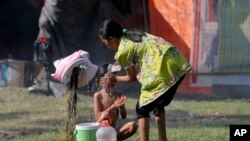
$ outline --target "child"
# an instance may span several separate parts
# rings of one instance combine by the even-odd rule
[[[94,94],[94,108],[95,120],[100,121],[108,116],[111,120],[111,126],[115,127],[120,114],[122,119],[125,119],[127,115],[126,109],[124,104],[126,100],[126,97],[121,94],[123,93],[112,91],[115,86],[115,84],[114,83],[106,85],[100,85],[99,81],[101,77],[105,76],[106,73],[108,73],[108,64],[103,64],[105,65],[100,66],[97,71],[97,82],[100,86],[98,87],[102,88]],[[126,123],[120,127],[116,129],[117,133],[117,141],[124,140],[132,136],[137,130],[137,124],[133,121]]]

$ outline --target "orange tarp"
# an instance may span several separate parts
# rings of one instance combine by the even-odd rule
[[[191,0],[149,0],[149,11],[150,31],[151,33],[162,37],[173,44],[180,49],[188,60],[190,59],[190,55],[192,44],[194,28],[195,12],[194,12],[195,1]],[[189,77],[186,77],[184,81],[182,83],[180,87],[179,91],[186,93],[197,93],[195,92],[204,93],[209,93],[211,92],[211,88],[191,88],[190,86]]]

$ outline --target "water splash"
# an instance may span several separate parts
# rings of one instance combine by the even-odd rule
[[[90,87],[89,80],[87,72],[87,70],[89,67],[87,63],[84,63],[80,65],[80,69],[82,69],[82,70],[85,74],[86,79],[85,79],[87,83],[87,95],[90,95]],[[83,76],[84,76],[84,75],[83,74]]]

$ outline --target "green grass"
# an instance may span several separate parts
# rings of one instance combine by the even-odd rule
[[[165,109],[166,111],[167,134],[170,141],[229,141],[229,124],[250,124],[250,109],[249,111],[250,104],[249,99],[222,99],[207,97],[200,98],[200,96],[184,97],[177,95],[170,105]],[[29,94],[25,88],[5,87],[0,89],[0,140],[3,141],[7,140],[20,141],[62,141],[64,138],[64,133],[66,113],[66,100],[64,97],[60,98],[56,98],[52,96],[34,95]],[[93,99],[92,95],[86,95],[80,94],[78,98],[77,109],[77,123],[89,122],[94,121],[93,110]],[[136,120],[134,108],[137,100],[129,96],[125,107],[128,109],[128,120]],[[150,141],[158,141],[157,127],[152,117],[150,127]],[[138,132],[126,141],[138,141],[139,132]],[[124,122],[121,119],[120,122]]]

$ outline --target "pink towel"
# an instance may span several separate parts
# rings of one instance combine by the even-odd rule
[[[79,50],[68,56],[62,59],[58,60],[57,59],[54,63],[55,68],[56,66],[56,70],[54,74],[51,74],[54,79],[60,82],[64,83],[68,83],[72,74],[73,69],[74,67],[78,67],[81,65],[88,65],[86,66],[88,67],[84,68],[87,74],[87,75],[88,79],[87,81],[91,81],[89,79],[92,79],[94,76],[96,72],[98,67],[90,62],[89,59],[89,53],[85,51]],[[83,79],[87,79],[87,78],[81,78]],[[88,72],[91,71],[93,72]]]

